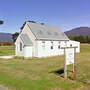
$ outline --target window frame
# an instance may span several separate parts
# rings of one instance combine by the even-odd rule
[[[45,41],[42,41],[42,46],[44,50],[45,48]]]
[[[70,44],[70,47],[72,47],[72,44]]]
[[[19,45],[20,50],[21,52],[23,48],[22,43],[21,41],[20,43],[20,47]]]
[[[51,46],[51,51],[53,48],[53,46]]]
[[[61,48],[59,44],[58,47],[59,50]]]
[[[51,44],[51,51],[53,48],[53,41],[51,41],[52,46]]]

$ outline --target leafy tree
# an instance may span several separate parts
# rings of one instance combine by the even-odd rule
[[[4,21],[0,20],[0,24],[3,24],[3,22]]]
[[[24,27],[26,23],[26,22],[37,23],[34,21],[25,21],[21,28],[20,27],[21,31]]]
[[[77,36],[71,35],[70,34],[69,39],[81,42],[82,43],[90,43],[90,37],[88,36]]]
[[[16,33],[12,34],[13,41],[15,42],[17,38],[19,35],[19,33],[18,32],[14,32]]]
[[[34,21],[26,21],[28,22],[37,23]]]

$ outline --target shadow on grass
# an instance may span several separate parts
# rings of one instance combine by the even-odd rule
[[[71,70],[67,70],[68,74],[68,79],[76,82],[76,81],[81,82],[84,84],[90,85],[90,80],[85,79],[84,81],[84,78],[79,78],[78,76],[76,80],[74,80],[73,71]],[[63,68],[56,70],[49,73],[53,73],[60,76],[62,78],[64,78],[64,68]]]
[[[63,73],[64,75],[64,68],[63,68],[56,70],[49,73],[53,73],[59,75],[60,75],[60,77],[64,78]]]
[[[62,68],[56,71],[53,72],[60,75],[64,73],[64,69]]]
[[[64,78],[64,68],[63,68],[56,70],[49,73],[53,73],[60,76],[60,77]],[[70,80],[73,80],[73,75],[72,77],[73,71],[71,70],[67,70],[68,74],[69,74],[68,77]],[[69,75],[70,75],[70,76],[69,77]]]

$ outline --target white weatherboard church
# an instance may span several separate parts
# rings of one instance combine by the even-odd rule
[[[15,43],[16,48],[15,52],[16,56],[22,56],[26,58],[33,57],[44,57],[53,56],[62,55],[64,54],[64,50],[60,48],[62,47],[73,46],[77,46],[78,48],[77,47],[76,52],[78,52],[79,54],[80,50],[80,43],[78,42],[69,40],[69,39],[59,28],[53,27],[48,26],[40,24],[30,22],[26,22],[24,26]]]

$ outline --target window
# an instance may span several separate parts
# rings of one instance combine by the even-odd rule
[[[70,44],[70,47],[72,47],[72,44]]]
[[[53,41],[51,41],[51,49],[53,49]]]
[[[60,45],[59,44],[58,49],[60,49]]]
[[[22,51],[22,43],[20,41],[20,51]]]
[[[53,46],[53,41],[51,41],[51,42]]]
[[[65,41],[65,48],[67,45],[67,41]]]
[[[64,42],[67,43],[67,41]]]
[[[51,46],[51,49],[53,49],[53,46]]]
[[[58,43],[60,44],[60,40]]]
[[[42,46],[44,50],[45,48],[45,41],[42,41]]]
[[[45,43],[45,41],[42,41],[42,43]]]

